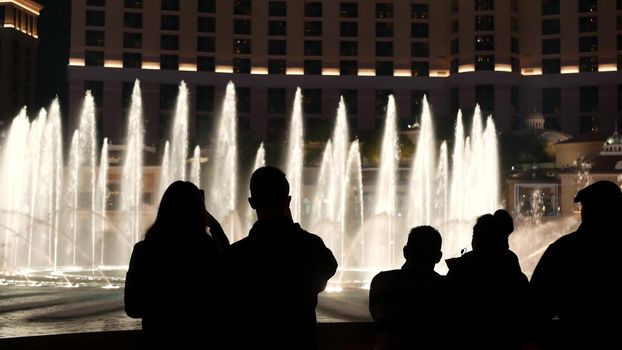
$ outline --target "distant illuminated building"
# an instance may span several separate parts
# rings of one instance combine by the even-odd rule
[[[42,6],[31,0],[0,0],[0,129],[4,129],[23,106],[32,106],[34,102],[35,82],[38,35],[37,22]]]
[[[595,131],[612,132],[615,121],[622,113],[622,30],[622,0],[445,0],[318,1],[222,0],[126,0],[122,1],[74,0],[72,4],[71,48],[69,65],[70,113],[76,115],[85,89],[91,89],[99,105],[103,133],[115,140],[123,138],[122,121],[133,79],[138,78],[143,82],[148,142],[156,143],[166,136],[179,80],[186,80],[191,92],[191,136],[201,144],[207,141],[228,81],[233,80],[237,85],[240,128],[251,130],[267,141],[282,140],[296,86],[303,87],[305,123],[308,128],[320,128],[333,121],[339,97],[344,96],[352,129],[362,135],[382,127],[387,95],[395,94],[401,130],[414,122],[421,110],[421,97],[427,93],[437,122],[451,126],[457,109],[462,107],[468,116],[477,102],[485,112],[494,114],[498,127],[505,131],[518,130],[525,126],[527,118],[535,112],[542,114],[544,128],[574,135]]]

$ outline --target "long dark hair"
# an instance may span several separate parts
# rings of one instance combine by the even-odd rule
[[[198,235],[205,232],[206,221],[205,206],[202,194],[198,188],[191,182],[177,181],[169,185],[162,197],[155,221],[145,234],[145,239],[150,241],[155,240],[161,241],[182,240],[189,238],[189,235]]]

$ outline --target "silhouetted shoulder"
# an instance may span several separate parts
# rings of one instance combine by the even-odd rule
[[[144,316],[146,305],[145,307],[144,293],[146,288],[147,288],[145,279],[146,271],[148,264],[146,260],[146,244],[144,241],[140,241],[135,244],[132,252],[128,269],[126,276],[124,292],[124,301],[125,311],[128,316],[134,318],[141,318]]]

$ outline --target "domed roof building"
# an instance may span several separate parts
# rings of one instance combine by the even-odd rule
[[[622,135],[619,134],[616,126],[616,131],[610,136],[606,139],[602,147],[601,155],[622,155]]]

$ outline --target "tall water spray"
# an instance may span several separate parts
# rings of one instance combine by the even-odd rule
[[[79,130],[76,129],[73,134],[70,145],[68,165],[66,171],[66,202],[67,214],[68,212],[67,228],[65,231],[70,233],[69,242],[69,247],[71,251],[71,263],[76,266],[76,255],[78,247],[77,237],[78,227],[78,207],[79,183],[80,157]]]
[[[170,145],[169,141],[165,141],[164,149],[161,164],[160,174],[158,184],[158,194],[156,199],[158,204],[162,197],[168,186],[172,182],[169,177],[170,169]]]
[[[60,109],[58,98],[55,98],[50,107],[48,115],[48,124],[46,127],[46,139],[49,143],[49,147],[45,147],[49,152],[50,157],[46,161],[50,170],[51,178],[49,192],[50,212],[49,217],[51,221],[48,232],[50,239],[50,251],[49,256],[53,256],[53,267],[56,271],[58,259],[58,246],[60,222],[60,215],[62,199],[63,177],[64,166],[63,157],[63,138],[61,122]]]
[[[236,226],[235,210],[237,206],[238,157],[237,134],[237,121],[236,100],[235,85],[230,81],[227,85],[223,104],[215,135],[213,153],[209,162],[210,176],[207,188],[209,189],[209,197],[208,210],[213,211],[213,215],[222,222],[226,221],[223,226],[230,236],[231,241],[241,234]]]
[[[28,139],[28,156],[27,163],[30,164],[30,172],[28,189],[29,189],[29,221],[28,229],[29,233],[28,238],[29,244],[28,249],[27,268],[31,268],[33,247],[38,243],[34,238],[41,239],[34,235],[36,229],[35,224],[35,220],[44,219],[41,216],[39,203],[44,204],[46,200],[40,197],[46,194],[40,192],[43,184],[39,180],[41,175],[45,171],[41,157],[44,151],[41,147],[44,135],[45,127],[47,120],[47,112],[43,109],[41,109],[36,119],[31,124]]]
[[[125,161],[122,168],[121,187],[121,197],[120,199],[123,218],[123,231],[127,236],[127,241],[132,242],[137,242],[141,232],[141,203],[143,187],[143,152],[144,138],[142,100],[140,88],[140,82],[136,80],[133,87],[132,93],[132,97],[128,114],[128,120],[126,138],[126,148]]]
[[[185,181],[188,155],[188,88],[183,80],[179,86],[179,91],[175,107],[170,139],[170,159],[168,180],[171,183],[177,180]]]
[[[251,171],[249,177],[249,181],[253,172],[257,169],[266,165],[265,154],[265,149],[263,143],[261,143],[258,148],[256,154]],[[256,220],[257,219],[254,210],[247,204],[245,204],[246,209],[245,220],[246,220],[244,232],[248,232],[248,231]],[[250,191],[248,191],[248,195],[250,198]]]
[[[426,98],[424,97],[418,137],[415,154],[413,160],[411,171],[408,195],[408,202],[406,206],[406,217],[408,226],[412,227],[420,225],[437,225],[439,222],[432,217],[437,213],[435,209],[437,197],[435,192],[437,159],[436,158],[436,140],[433,127],[430,108]],[[401,237],[397,243],[398,246],[404,246],[406,230],[402,229],[399,236]]]
[[[364,264],[368,266],[390,266],[393,262],[393,251],[395,236],[395,220],[397,212],[396,208],[397,202],[397,183],[396,178],[398,167],[399,154],[398,153],[398,140],[396,120],[396,107],[393,95],[389,95],[380,157],[380,165],[378,169],[374,199],[374,206],[373,213],[375,217],[374,221],[382,220],[385,232],[384,239],[380,238],[376,232],[370,232],[365,237],[366,245],[371,248],[367,250]]]
[[[22,229],[20,222],[20,212],[25,206],[25,188],[24,184],[27,177],[27,163],[22,161],[27,157],[27,138],[29,126],[25,108],[23,108],[13,121],[7,139],[7,143],[3,155],[3,160],[2,175],[5,195],[2,196],[3,202],[4,219],[3,228],[5,232],[4,243],[4,268],[14,268],[17,264],[17,247]]]
[[[364,254],[365,244],[363,231],[364,227],[364,206],[362,168],[359,141],[355,140],[351,144],[348,152],[346,174],[345,178],[346,182],[345,186],[348,197],[346,201],[351,204],[351,208],[349,208],[348,213],[352,217],[345,229],[341,239],[346,239],[347,233],[357,233],[349,235],[352,237],[349,242],[343,243],[345,252],[342,261],[340,261],[340,266],[349,267],[360,267]]]
[[[97,142],[95,112],[95,101],[90,91],[87,91],[84,100],[81,112],[79,118],[79,149],[78,162],[82,168],[84,166],[87,173],[83,175],[83,171],[78,170],[79,172],[77,181],[78,191],[84,188],[83,182],[86,174],[86,180],[89,196],[90,206],[90,212],[88,212],[89,219],[88,232],[90,232],[90,259],[91,267],[94,268],[95,259],[96,231],[96,222],[95,218],[96,206],[95,196],[97,155]],[[77,248],[79,242],[75,242]]]
[[[97,179],[97,185],[96,187],[97,191],[95,196],[97,205],[96,212],[99,217],[98,233],[99,237],[100,251],[99,253],[100,257],[99,261],[101,266],[104,264],[105,244],[105,236],[106,228],[107,206],[106,206],[108,195],[107,185],[109,165],[108,164],[108,139],[104,138],[101,149],[99,168]]]
[[[194,149],[191,163],[190,176],[190,181],[196,185],[198,187],[200,187],[200,148],[197,144]]]
[[[399,168],[397,117],[394,97],[389,98],[378,168],[362,168],[358,140],[350,144],[344,101],[339,102],[334,130],[326,145],[315,187],[310,214],[301,209],[304,150],[301,92],[298,88],[293,106],[284,168],[291,186],[293,217],[314,232],[320,234],[338,258],[341,271],[333,282],[359,281],[384,268],[395,267],[401,262],[401,247],[410,226],[426,223],[437,225],[443,234],[444,254],[449,257],[468,244],[473,218],[499,208],[499,167],[496,130],[492,118],[483,119],[478,109],[467,137],[460,113],[457,120],[453,148],[449,152],[448,143],[435,140],[430,107],[424,103],[417,145],[410,172]],[[142,206],[144,164],[143,159],[144,138],[140,86],[136,81],[128,114],[127,149],[121,171],[120,211],[112,213],[106,210],[106,190],[108,145],[105,139],[97,167],[94,109],[92,96],[86,95],[78,129],[73,131],[67,164],[63,167],[62,134],[58,101],[53,102],[47,114],[43,110],[31,124],[24,109],[14,120],[1,150],[0,191],[5,194],[0,199],[0,227],[3,271],[22,271],[26,267],[63,269],[70,265],[93,269],[96,256],[99,266],[127,264],[130,246],[141,234],[142,215],[154,214],[151,206]],[[208,176],[205,181],[200,174],[200,147],[196,147],[188,163],[188,90],[181,83],[170,140],[165,143],[159,180],[155,188],[155,206],[170,183],[183,178],[197,183],[207,182],[208,209],[214,213],[234,240],[254,222],[254,212],[238,198],[238,172],[235,95],[233,83],[228,85],[220,117],[209,153]],[[262,144],[257,151],[253,170],[265,164],[266,152]],[[129,244],[126,252],[116,246],[118,238]],[[376,174],[375,183],[363,182],[363,174],[367,177]],[[410,175],[410,183],[397,181]]]
[[[287,144],[287,157],[286,161],[285,172],[289,182],[291,199],[290,207],[293,220],[298,223],[301,219],[302,203],[303,170],[304,152],[302,106],[302,96],[301,89],[297,87],[295,95]]]
[[[462,112],[459,110],[457,114],[454,137],[454,145],[452,157],[452,172],[458,174],[464,169],[464,156],[465,140]],[[451,220],[463,218],[465,209],[463,201],[458,201],[456,200],[465,194],[463,188],[464,184],[460,176],[452,176],[450,186],[450,194],[449,199],[457,201],[455,204],[450,207],[449,216]]]
[[[316,191],[312,207],[311,224],[319,228],[322,232],[327,245],[341,261],[345,260],[344,240],[346,225],[346,196],[348,189],[347,185],[348,181],[347,175],[349,140],[345,103],[341,97],[338,107],[336,121],[332,138],[327,143],[320,169]]]

